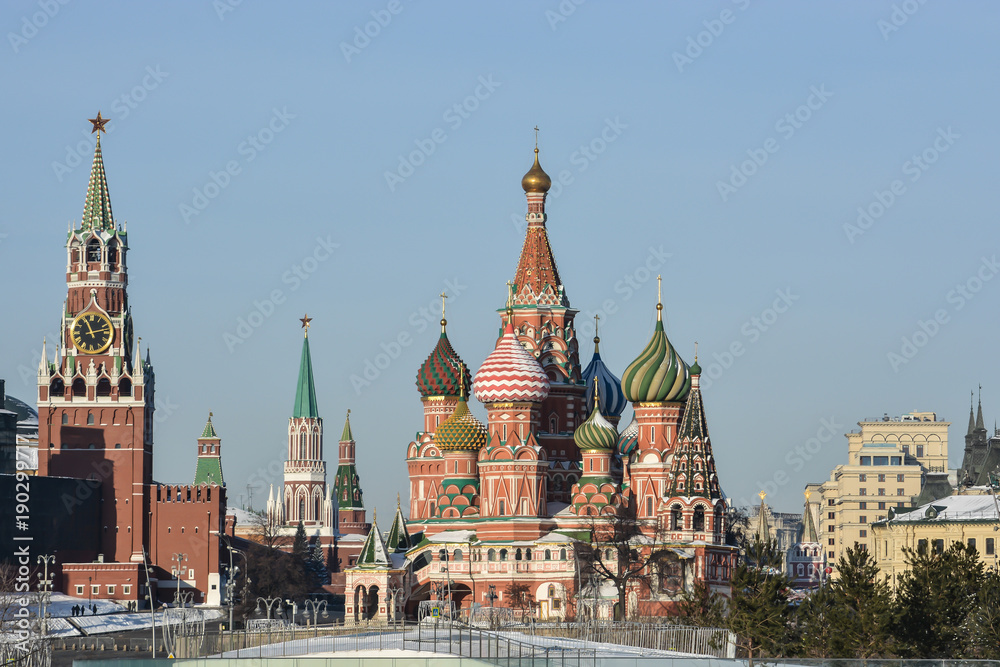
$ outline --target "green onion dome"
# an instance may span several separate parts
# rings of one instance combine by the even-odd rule
[[[450,417],[438,426],[435,435],[435,441],[439,449],[443,451],[452,450],[470,450],[475,451],[486,445],[488,438],[487,428],[472,415],[464,398],[460,397],[456,409]]]
[[[618,433],[614,427],[601,413],[599,408],[595,406],[590,415],[574,432],[574,440],[581,451],[606,450],[611,450],[616,446],[618,439]]]
[[[440,337],[433,351],[419,368],[416,378],[416,384],[422,397],[441,396],[459,396],[466,393],[462,388],[467,388],[471,386],[471,374],[449,341],[445,328],[446,321],[442,319],[442,329]]]
[[[627,399],[634,403],[672,402],[684,400],[688,393],[691,383],[689,369],[669,341],[663,328],[662,321],[658,318],[653,335],[643,352],[625,370],[622,380],[622,388]]]

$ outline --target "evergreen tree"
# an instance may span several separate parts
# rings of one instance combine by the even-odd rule
[[[831,638],[829,656],[837,658],[858,658],[865,659],[889,655],[893,638],[894,611],[892,594],[884,578],[880,578],[879,569],[874,559],[863,546],[855,544],[840,558],[837,566],[839,577],[829,584],[830,604],[828,617],[831,624],[836,629]]]
[[[727,625],[737,636],[738,645],[746,652],[751,667],[755,658],[763,656],[777,656],[783,652],[787,638],[786,624],[790,611],[788,600],[788,580],[781,570],[782,555],[773,539],[765,543],[758,541],[748,544],[732,577],[732,599],[729,606]]]
[[[292,549],[291,553],[300,559],[304,563],[306,562],[308,555],[307,551],[308,547],[308,542],[302,521],[299,521],[293,541]]]
[[[975,550],[960,542],[955,542],[946,550],[937,552],[905,550],[908,569],[900,576],[897,595],[897,601],[900,611],[897,620],[897,635],[905,644],[902,652],[909,657],[922,658],[962,658],[966,652],[968,641],[966,626],[977,606],[977,593],[985,577],[985,569]]]
[[[684,591],[678,605],[678,613],[677,620],[679,624],[703,627],[713,627],[718,628],[724,626],[726,608],[724,599],[712,591],[706,582],[699,580],[694,583],[693,589]]]
[[[967,629],[969,657],[981,659],[1000,660],[1000,573],[995,569],[988,572],[978,593],[976,606],[970,614],[967,621]]]
[[[831,656],[831,646],[838,629],[833,625],[834,603],[829,584],[816,591],[802,602],[795,612],[795,622],[791,629],[796,656],[807,658],[825,658]]]
[[[309,554],[307,562],[307,569],[313,589],[330,583],[330,578],[324,558],[322,546],[318,544],[309,546]]]

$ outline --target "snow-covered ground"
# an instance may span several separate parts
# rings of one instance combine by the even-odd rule
[[[50,603],[46,610],[52,615],[48,620],[48,633],[55,636],[66,637],[128,631],[149,628],[151,624],[150,612],[126,612],[125,607],[117,602],[106,600],[95,600],[91,602],[59,593],[52,593]],[[25,596],[7,594],[0,597],[0,608],[7,610],[8,621],[12,620],[12,616],[20,607],[17,600],[22,597],[27,597],[29,602],[27,606],[33,618],[38,614],[38,593],[33,593]],[[206,621],[221,619],[224,615],[223,610],[195,608],[188,612],[201,614]],[[165,623],[179,623],[179,617],[172,613],[163,611],[155,613],[155,621],[158,628]],[[87,606],[96,605],[97,611],[96,615],[88,608],[85,615],[79,616],[72,616],[73,607],[80,605]]]

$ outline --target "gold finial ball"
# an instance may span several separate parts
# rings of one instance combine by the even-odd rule
[[[535,152],[535,160],[533,165],[529,171],[523,177],[521,183],[523,190],[527,193],[545,193],[551,188],[551,179],[540,166],[538,154],[538,150],[536,147]]]
[[[658,303],[655,308],[659,311],[660,311],[664,308],[663,307],[662,303]]]
[[[440,321],[440,323],[442,327],[446,326],[447,322],[447,320],[443,318]]]

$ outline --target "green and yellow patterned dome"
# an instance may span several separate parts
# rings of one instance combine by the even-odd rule
[[[601,413],[596,400],[595,405],[588,419],[578,426],[574,433],[574,440],[580,451],[611,450],[617,445],[618,435],[617,430]]]
[[[445,421],[438,426],[435,435],[435,442],[441,451],[468,450],[475,451],[486,445],[488,438],[487,428],[472,415],[464,398],[460,398],[453,414]]]
[[[662,304],[657,303],[658,317],[653,336],[641,354],[626,369],[622,378],[622,389],[627,399],[634,403],[673,402],[685,400],[691,385],[690,372],[688,367],[673,347],[665,333],[661,318]]]

